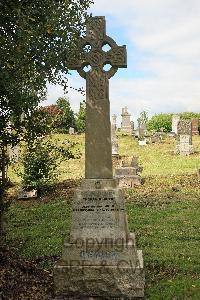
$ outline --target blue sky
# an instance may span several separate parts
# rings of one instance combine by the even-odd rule
[[[167,112],[195,111],[200,112],[200,0],[194,0],[98,0],[94,0],[95,4],[91,7],[90,11],[95,16],[105,16],[107,24],[107,34],[113,38],[118,44],[127,46],[128,64],[128,69],[120,69],[110,81],[110,92],[111,114],[115,113],[118,117],[119,122],[122,107],[127,106],[132,115],[132,119],[136,120],[140,112],[144,110],[148,111],[150,116],[156,113]],[[56,99],[64,94],[61,87],[48,86],[48,97],[44,104],[55,103]],[[72,107],[76,112],[83,97],[75,91],[69,91],[68,96],[71,102]],[[75,71],[72,76],[68,80],[73,87],[85,86],[85,82]]]

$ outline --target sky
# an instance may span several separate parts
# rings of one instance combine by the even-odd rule
[[[151,116],[158,113],[176,113],[186,111],[200,112],[200,0],[194,0],[94,0],[94,5],[92,5],[89,12],[94,16],[105,16],[107,34],[115,40],[118,45],[126,45],[127,49],[127,68],[119,69],[115,76],[110,79],[110,96],[111,114],[117,114],[119,123],[122,107],[127,106],[133,120],[136,121],[140,113],[145,110]],[[45,105],[54,104],[57,98],[64,95],[62,88],[58,86],[48,86],[48,96]],[[83,96],[71,88],[68,94],[72,108],[77,111],[79,107],[79,103],[83,100]],[[77,72],[73,71],[72,75],[68,77],[71,86],[76,88],[85,87],[85,80],[81,78]]]

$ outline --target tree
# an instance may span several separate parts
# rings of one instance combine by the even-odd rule
[[[172,114],[164,114],[162,113],[160,114],[155,115],[148,121],[147,125],[147,129],[149,130],[153,130],[160,131],[161,127],[162,128],[167,132],[170,132],[172,129]]]
[[[46,106],[45,106],[42,108],[48,115],[51,120],[51,126],[52,130],[56,129],[56,128],[60,127],[60,115],[62,115],[62,110],[58,108],[58,106],[54,104]]]
[[[61,112],[58,117],[59,129],[63,132],[68,133],[70,127],[75,127],[75,119],[73,110],[71,108],[70,104],[69,99],[68,99],[64,97],[59,97],[56,102],[56,104],[58,108]]]
[[[148,113],[146,111],[142,111],[140,114],[140,115],[139,119],[138,119],[141,124],[146,124],[148,121]]]
[[[3,155],[3,161],[0,165],[5,166],[6,159],[5,150],[8,144],[14,144],[18,142],[23,125],[21,118],[22,113],[29,115],[37,106],[46,94],[46,83],[62,83],[66,89],[68,69],[67,71],[66,61],[72,59],[78,55],[77,47],[79,37],[83,34],[87,17],[87,10],[92,1],[90,0],[32,0],[28,1],[18,0],[1,0],[0,5],[0,90],[0,145]],[[5,175],[0,178],[0,225],[2,224],[1,219],[3,212],[3,195],[5,184]],[[8,131],[7,124],[12,118],[12,130]],[[2,166],[2,171],[6,170]]]
[[[86,119],[86,105],[85,101],[81,102],[80,105],[79,111],[76,115],[76,127],[78,132],[81,133],[85,131]]]

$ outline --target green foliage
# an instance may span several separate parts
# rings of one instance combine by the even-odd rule
[[[20,175],[22,176],[22,184],[23,188],[28,189],[36,188],[40,189],[45,186],[52,184],[57,178],[58,173],[57,170],[58,166],[63,159],[66,160],[79,157],[79,154],[74,154],[72,150],[76,143],[67,142],[67,144],[57,147],[52,141],[48,140],[42,141],[42,139],[36,139],[35,141],[31,141],[27,146],[22,160],[23,167],[23,171]]]
[[[57,123],[58,123],[57,127],[57,131],[59,132],[68,133],[70,127],[75,127],[75,118],[73,110],[71,108],[70,104],[69,99],[68,99],[64,97],[61,97],[57,99],[56,104],[61,113],[57,115]]]
[[[144,185],[128,190],[126,194],[127,198],[126,204],[130,231],[135,231],[138,248],[143,250],[145,266],[145,276],[146,280],[145,295],[149,300],[162,299],[172,300],[173,299],[199,299],[200,288],[199,279],[200,270],[199,261],[199,239],[200,237],[198,229],[200,225],[199,211],[200,207],[199,196],[199,186],[198,181],[195,175],[184,175],[182,176],[153,176],[147,179]],[[65,196],[58,197],[60,190],[54,190],[54,195],[49,194],[48,196],[56,199],[51,201],[31,201],[25,204],[13,201],[7,215],[10,224],[8,238],[9,246],[14,248],[16,252],[24,258],[33,260],[38,257],[47,259],[49,256],[49,270],[51,271],[53,267],[51,255],[60,256],[62,250],[63,240],[69,234],[71,217],[71,202],[66,200]],[[171,187],[175,184],[181,184],[182,187],[180,191],[174,192]]]
[[[199,120],[199,131],[200,129],[200,113],[188,112],[184,112],[180,114],[181,119],[191,119],[195,118]]]
[[[170,132],[172,129],[172,114],[166,114],[160,113],[162,114],[157,114],[152,117],[148,122],[147,125],[147,129],[150,130],[160,131],[161,128],[163,128],[165,132]]]
[[[24,154],[23,161],[24,172],[22,179],[22,184],[25,189],[38,188],[43,186],[48,183],[52,183],[56,178],[56,171],[57,163],[56,154],[52,145],[48,142],[43,142],[38,140],[27,148]]]
[[[76,115],[76,126],[78,133],[81,133],[85,131],[86,121],[86,105],[85,101],[84,101],[80,103],[80,107],[79,111]]]
[[[28,115],[46,95],[46,82],[59,83],[67,87],[67,77],[68,71],[66,63],[66,58],[71,59],[78,55],[77,50],[78,41],[85,29],[85,22],[87,18],[87,10],[92,2],[91,0],[45,0],[23,1],[4,0],[0,2],[0,33],[1,37],[0,42],[0,108],[0,140],[5,146],[12,143],[17,143],[20,135],[24,128],[21,121],[20,116],[24,113]],[[12,117],[12,133],[8,132],[7,126]]]
[[[140,114],[139,118],[138,119],[138,123],[142,124],[146,124],[148,121],[148,113],[146,111],[142,111]]]
[[[162,114],[157,114],[152,117],[148,122],[147,124],[147,128],[148,130],[152,130],[159,131],[163,127],[165,132],[170,132],[172,129],[172,118],[173,114],[168,114],[160,113]],[[180,115],[181,119],[191,119],[195,118],[199,119],[199,130],[200,128],[200,113],[188,112],[185,112],[177,114]]]

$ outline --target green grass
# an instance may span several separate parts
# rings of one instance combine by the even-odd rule
[[[145,290],[146,298],[151,300],[160,299],[200,299],[200,195],[199,182],[195,173],[198,165],[200,156],[198,152],[188,158],[179,157],[173,154],[173,142],[163,144],[149,145],[140,148],[132,138],[120,136],[120,151],[122,156],[126,154],[130,159],[132,155],[139,155],[139,160],[144,169],[145,184],[134,189],[126,190],[126,201],[130,230],[135,232],[138,249],[143,249],[146,274],[146,286]],[[71,208],[69,199],[55,191],[55,197],[49,194],[49,202],[48,195],[36,201],[13,201],[7,213],[8,227],[8,244],[15,249],[15,252],[23,257],[30,259],[40,256],[60,255],[64,238],[69,235]],[[60,180],[71,178],[80,178],[84,173],[84,156],[79,159],[69,161],[59,166],[62,173]],[[75,141],[80,139],[82,152],[84,144],[84,136],[72,136]],[[200,137],[194,139],[195,148],[199,151]],[[52,268],[52,263],[48,267]],[[65,137],[63,134],[60,138]]]

